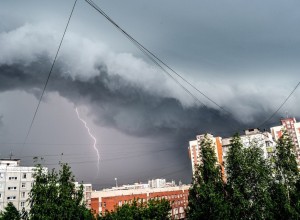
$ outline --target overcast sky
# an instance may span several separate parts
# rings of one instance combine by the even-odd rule
[[[194,139],[196,135],[208,132],[216,136],[226,137],[249,128],[259,127],[279,106],[299,82],[300,52],[299,1],[199,1],[159,0],[147,1],[136,0],[120,1],[95,1],[110,17],[136,39],[226,111],[224,111],[192,88],[180,81],[198,100],[196,100],[156,66],[96,11],[83,0],[78,1],[43,99],[28,138],[24,144],[31,121],[61,38],[74,1],[26,1],[0,1],[0,157],[7,157],[11,152],[26,165],[32,165],[32,156],[43,156],[45,165],[56,168],[59,160],[70,163],[78,181],[92,182],[96,188],[113,185],[115,176],[122,184],[162,177],[169,179],[181,180],[186,183],[190,182],[192,173],[187,149],[189,140]],[[279,124],[279,119],[287,115],[299,119],[300,90],[298,88],[283,107],[262,129]],[[83,119],[87,121],[92,133],[97,139],[97,147],[100,152],[100,170],[97,175],[97,157],[92,145],[93,141],[83,124],[78,118],[75,111],[76,106]]]

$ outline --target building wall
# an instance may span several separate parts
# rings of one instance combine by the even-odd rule
[[[104,214],[106,210],[111,211],[115,211],[116,207],[121,206],[128,203],[130,204],[133,200],[137,200],[139,202],[145,202],[149,200],[155,198],[160,199],[164,198],[170,201],[172,209],[171,212],[173,219],[183,219],[185,216],[185,209],[187,208],[188,200],[189,185],[184,185],[182,186],[170,187],[156,188],[134,189],[128,190],[124,190],[94,191],[92,194],[92,203],[91,207],[96,212]],[[98,200],[98,206],[96,203]]]
[[[83,201],[85,204],[87,208],[91,208],[91,198],[92,188],[92,184],[81,184],[77,182],[74,182],[76,190],[77,189],[79,189],[80,185],[83,185],[83,197],[84,195]]]
[[[275,146],[276,144],[272,137],[271,133],[267,132],[262,132],[258,130],[260,129],[248,129],[250,130],[245,130],[245,134],[240,136],[241,140],[242,143],[245,148],[249,147],[253,144],[255,144],[261,147],[263,154],[264,158],[269,158],[274,152]],[[228,137],[230,138],[223,138],[222,140],[223,156],[223,160],[226,168],[226,160],[231,143],[232,137]]]
[[[288,133],[291,138],[294,145],[294,150],[296,157],[296,158],[298,165],[299,170],[300,168],[300,123],[295,120],[297,119],[293,118],[284,118],[286,119],[281,119],[281,124],[280,126],[276,126],[271,128],[271,132],[273,137],[276,141],[282,136],[282,132],[285,131]]]
[[[203,139],[205,135],[203,134],[201,135],[197,135],[197,139],[189,142],[189,146],[188,148],[190,159],[191,159],[192,169],[193,174],[194,174],[198,166],[202,163],[201,152],[201,142]],[[213,135],[209,134],[207,134],[207,136],[212,142],[212,146],[216,156],[218,164],[219,165],[222,167],[222,172],[224,172],[223,163],[223,157],[222,138],[220,137],[214,137]]]
[[[24,209],[29,211],[29,205],[27,201],[29,197],[29,193],[32,187],[34,180],[33,175],[35,167],[19,167],[20,160],[12,160],[6,159],[4,160],[0,160],[0,211],[3,211],[6,206],[8,202],[12,202],[17,209],[20,210]]]

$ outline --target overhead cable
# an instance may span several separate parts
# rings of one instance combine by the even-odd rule
[[[43,97],[49,81],[51,75],[59,52],[63,41],[73,13],[75,7],[77,2],[77,0],[75,0],[75,1],[70,14],[69,17],[68,21],[61,39],[60,43],[53,61],[49,72],[46,80],[40,97],[32,119],[27,133],[24,141],[23,146],[23,148],[28,138],[35,120],[36,116],[38,111]]]
[[[260,128],[261,128],[275,116],[278,112],[285,104],[296,90],[300,84],[300,82],[297,83],[297,84],[286,98],[276,110],[261,124],[257,127]]]

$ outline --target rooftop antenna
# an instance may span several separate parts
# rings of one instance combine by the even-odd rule
[[[11,160],[13,156],[14,156],[12,152],[10,152],[10,156],[9,154],[10,160]]]

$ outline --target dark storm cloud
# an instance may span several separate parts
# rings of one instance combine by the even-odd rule
[[[179,100],[173,98],[154,96],[139,86],[125,80],[119,75],[110,76],[107,72],[105,66],[98,66],[99,74],[87,80],[83,80],[61,75],[61,68],[55,68],[48,87],[46,91],[54,91],[67,98],[75,104],[81,104],[87,102],[92,106],[92,111],[97,117],[96,122],[103,126],[113,127],[125,133],[136,136],[167,136],[180,138],[195,135],[195,132],[204,132],[209,131],[215,133],[229,134],[228,131],[233,131],[229,124],[236,125],[232,118],[213,109],[201,107],[184,107]],[[42,86],[45,81],[47,70],[50,64],[45,58],[38,61],[34,62],[29,65],[16,64],[0,66],[0,91],[16,90],[24,90],[34,94],[39,98]]]
[[[218,84],[209,82],[209,78],[200,81],[202,85],[198,85],[197,75],[193,81],[198,88],[203,91],[210,91],[209,96],[230,111],[232,115],[219,111],[212,103],[205,101],[207,108],[201,107],[172,81],[152,66],[141,59],[127,53],[114,53],[104,45],[79,36],[71,32],[64,41],[63,47],[50,80],[47,90],[57,92],[77,105],[88,103],[91,107],[91,111],[96,117],[96,122],[101,125],[113,127],[127,134],[139,136],[167,135],[179,137],[194,137],[195,133],[210,132],[216,135],[227,136],[240,129],[258,126],[258,122],[264,120],[285,97],[286,91],[290,92],[290,86],[285,90],[276,89],[278,100],[269,99],[270,92],[274,93],[272,84],[270,87],[244,83],[240,81],[235,82],[233,76],[229,76],[235,85]],[[55,31],[45,30],[44,26],[27,24],[13,30],[0,33],[0,45],[2,49],[0,56],[0,91],[17,90],[24,90],[39,97],[51,65],[51,54],[55,54],[56,41],[58,41]]]

